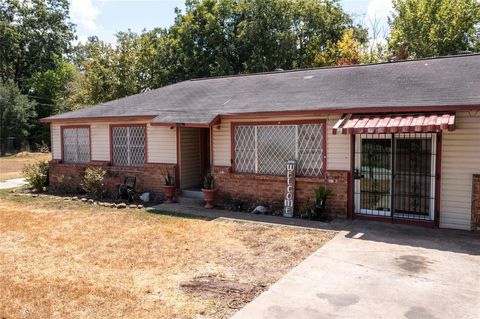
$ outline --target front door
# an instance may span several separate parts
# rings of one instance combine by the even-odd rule
[[[434,220],[435,190],[436,134],[418,133],[420,134],[375,134],[357,135],[355,149],[355,179],[354,190],[355,204],[354,213],[358,215],[389,217],[399,219]]]
[[[179,131],[179,144],[180,154],[179,164],[180,172],[179,176],[181,189],[200,189],[202,186],[203,178],[206,172],[209,168],[210,160],[210,152],[209,129],[205,128],[186,128],[182,127]]]

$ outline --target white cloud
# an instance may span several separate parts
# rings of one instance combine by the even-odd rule
[[[99,8],[93,5],[92,0],[70,0],[71,5],[70,8],[71,18],[74,23],[88,31],[94,31],[98,28],[96,20],[100,12]]]
[[[390,0],[370,0],[368,4],[367,14],[367,18],[373,21],[376,19],[381,20],[382,24],[387,22],[387,17],[390,16],[390,15],[393,10],[392,1]]]

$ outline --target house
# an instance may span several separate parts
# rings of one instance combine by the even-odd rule
[[[313,189],[324,184],[334,192],[328,204],[331,214],[351,218],[359,218],[446,228],[471,229],[477,227],[480,214],[480,54],[465,55],[399,62],[324,68],[211,78],[186,81],[79,110],[41,119],[51,126],[52,155],[50,185],[66,190],[78,186],[82,169],[90,165],[109,167],[109,187],[113,188],[124,175],[136,175],[138,189],[157,193],[162,191],[163,175],[167,171],[175,177],[179,192],[200,186],[206,170],[211,168],[218,190],[219,200],[240,200],[258,203],[282,203],[285,189],[285,162],[294,158],[298,161],[295,196],[296,209],[313,198]]]

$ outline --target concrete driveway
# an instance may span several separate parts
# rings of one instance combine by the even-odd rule
[[[237,319],[270,318],[294,319],[337,318],[423,318],[428,319],[451,318],[480,318],[480,237],[478,233],[442,230],[434,230],[382,223],[355,221],[347,230],[342,232],[295,268],[269,289],[237,313],[233,318]]]

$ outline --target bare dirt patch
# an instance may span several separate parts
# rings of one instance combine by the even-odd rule
[[[227,318],[279,279],[293,267],[333,237],[334,233],[294,228],[224,221],[210,221],[153,214],[142,210],[117,210],[74,202],[46,198],[16,197],[0,191],[0,295],[0,318],[115,318],[119,317],[138,318]]]
[[[21,152],[14,155],[0,157],[0,181],[4,181],[9,179],[18,178],[22,177],[22,171],[25,164],[35,162],[41,160],[47,160],[47,161],[51,159],[51,153],[39,153],[25,152]]]
[[[265,289],[265,285],[239,282],[237,281],[221,279],[214,276],[201,276],[189,281],[181,283],[180,286],[185,293],[196,295],[206,296],[226,302],[227,306],[232,309],[239,309],[258,295]]]

